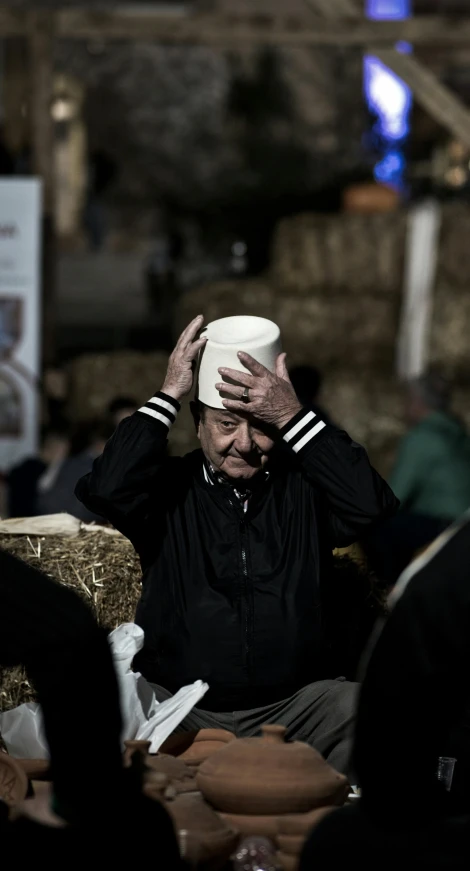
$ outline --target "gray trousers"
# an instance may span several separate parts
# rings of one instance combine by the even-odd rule
[[[190,731],[209,728],[221,728],[231,731],[238,737],[259,736],[262,724],[278,724],[286,727],[288,740],[304,741],[319,751],[328,762],[337,770],[351,778],[352,774],[350,761],[356,708],[359,684],[339,679],[315,682],[298,691],[294,696],[271,705],[252,710],[217,713],[194,708],[175,731]],[[159,702],[171,697],[171,693],[159,686],[151,684]]]

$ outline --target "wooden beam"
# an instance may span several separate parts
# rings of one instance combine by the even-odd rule
[[[431,44],[451,46],[470,44],[470,17],[421,16],[401,21],[373,21],[365,19],[318,19],[312,24],[312,16],[257,17],[225,16],[190,16],[178,18],[138,15],[120,12],[119,7],[109,12],[97,12],[77,8],[62,10],[57,17],[58,34],[62,37],[72,39],[134,40],[155,41],[165,44],[251,45],[264,44],[292,46],[351,46],[366,47],[370,45],[391,46],[402,39],[416,45]]]
[[[325,18],[333,19],[350,18],[361,18],[363,13],[357,4],[356,0],[304,0],[305,4],[313,13],[318,14]]]
[[[373,21],[358,17],[319,17],[312,22],[312,15],[297,16],[291,15],[278,16],[164,15],[139,12],[117,6],[113,9],[96,11],[89,8],[70,7],[44,13],[54,20],[57,38],[85,40],[97,38],[103,40],[154,41],[164,44],[181,44],[234,46],[247,45],[325,46],[390,47],[400,40],[408,41],[415,45],[436,45],[446,47],[470,45],[470,16],[417,16],[401,21]],[[2,7],[0,11],[0,37],[21,36],[26,32],[26,12]]]
[[[394,49],[378,49],[372,53],[408,84],[414,94],[416,101],[422,105],[436,121],[446,128],[465,145],[470,148],[470,112],[462,101],[444,85],[439,80],[435,74],[427,69],[413,55],[400,53]]]
[[[42,336],[43,366],[53,365],[55,358],[55,315],[56,265],[55,202],[55,165],[54,126],[52,116],[55,35],[54,28],[55,18],[46,12],[38,10],[28,12],[27,22],[30,58],[29,62],[31,97],[30,104],[33,172],[43,180],[43,247],[42,270]]]

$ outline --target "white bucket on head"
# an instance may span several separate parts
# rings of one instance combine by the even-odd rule
[[[221,366],[247,373],[246,369],[238,358],[238,352],[244,351],[268,369],[274,373],[277,358],[282,351],[280,328],[273,322],[263,318],[251,316],[235,316],[220,319],[209,324],[203,329],[201,336],[207,336],[207,343],[200,356],[198,378],[198,398],[203,404],[215,408],[224,408],[221,395],[214,385],[223,380],[218,370]]]

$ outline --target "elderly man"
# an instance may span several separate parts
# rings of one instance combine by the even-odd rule
[[[357,687],[332,673],[322,607],[323,589],[332,559],[332,547],[348,545],[381,518],[394,513],[398,504],[392,492],[370,465],[363,448],[301,407],[289,379],[276,325],[259,318],[227,318],[209,325],[198,339],[204,321],[201,315],[184,331],[170,359],[164,386],[142,409],[121,424],[89,475],[78,484],[77,495],[89,509],[106,517],[131,540],[140,555],[143,572],[143,591],[135,619],[145,631],[145,647],[136,664],[162,699],[198,678],[210,684],[201,709],[194,710],[184,725],[188,728],[223,727],[243,736],[256,734],[264,722],[287,725],[289,735],[312,743],[336,768],[347,772]],[[167,433],[193,383],[194,364],[199,355],[198,399],[193,408],[201,449],[182,458],[166,458]]]

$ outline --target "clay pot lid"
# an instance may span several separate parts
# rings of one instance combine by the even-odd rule
[[[10,757],[5,752],[0,752],[0,799],[10,806],[14,806],[26,798],[28,790],[28,779],[23,769]]]
[[[197,778],[198,786],[203,794],[217,810],[229,813],[248,814],[292,813],[305,812],[323,804],[333,804],[342,803],[343,795],[347,793],[347,779],[335,771],[315,749],[302,742],[286,742],[287,728],[276,725],[264,725],[262,729],[262,736],[235,740],[209,758],[201,765]]]

